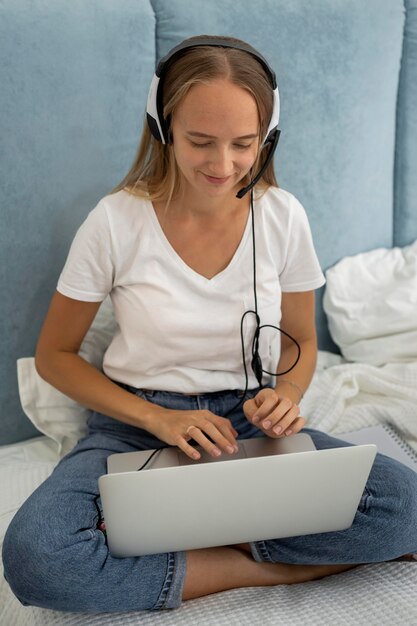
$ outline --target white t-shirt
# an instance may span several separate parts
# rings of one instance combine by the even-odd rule
[[[75,237],[57,287],[60,293],[75,300],[98,302],[110,294],[119,328],[105,354],[102,370],[112,379],[140,388],[189,393],[196,393],[245,388],[241,340],[241,319],[246,310],[254,310],[252,233],[250,212],[242,239],[229,265],[213,278],[207,279],[190,268],[175,251],[165,236],[150,201],[121,191],[102,199],[80,227]],[[256,270],[258,311],[262,324],[279,325],[281,317],[281,293],[312,290],[324,284],[325,280],[315,253],[308,221],[303,207],[292,195],[281,189],[271,188],[255,201]],[[264,370],[276,371],[280,350],[280,332],[265,327],[260,335],[260,353]],[[245,317],[243,329],[250,389],[258,385],[250,366],[252,342],[256,316],[250,314]]]

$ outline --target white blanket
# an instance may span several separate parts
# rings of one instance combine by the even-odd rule
[[[308,418],[308,426],[333,434],[338,434],[365,427],[380,424],[388,424],[394,427],[417,453],[417,362],[388,364],[380,367],[357,363],[345,363],[342,358],[328,353],[320,353],[318,368],[311,385],[301,404],[302,415]]]

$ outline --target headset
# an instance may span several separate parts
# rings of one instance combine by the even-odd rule
[[[300,358],[301,350],[296,340],[287,333],[279,328],[271,325],[261,325],[257,307],[256,278],[255,229],[253,202],[253,188],[261,178],[272,159],[278,144],[280,133],[278,128],[280,113],[280,97],[275,73],[271,68],[265,58],[252,46],[242,41],[232,41],[226,37],[208,37],[188,38],[173,48],[159,61],[149,89],[146,111],[146,117],[149,129],[153,137],[164,145],[168,145],[172,143],[169,130],[169,123],[163,116],[163,91],[164,79],[169,68],[185,51],[192,48],[205,46],[238,49],[248,54],[258,61],[263,68],[269,80],[273,94],[273,110],[267,131],[263,140],[262,149],[269,147],[268,154],[259,172],[252,179],[249,184],[238,191],[236,197],[240,199],[250,191],[251,195],[251,207],[253,250],[253,281],[255,310],[247,311],[243,314],[241,321],[241,332],[242,352],[246,383],[246,387],[242,400],[227,413],[234,411],[244,400],[248,389],[248,379],[243,332],[243,326],[246,315],[251,314],[255,315],[256,327],[252,345],[252,355],[251,366],[261,389],[263,372],[276,377],[287,373],[294,368]],[[298,348],[298,354],[294,363],[284,372],[274,373],[263,370],[259,350],[259,342],[260,330],[265,327],[271,327],[282,333],[291,339]]]

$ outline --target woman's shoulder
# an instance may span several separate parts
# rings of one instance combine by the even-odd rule
[[[140,208],[145,209],[149,203],[149,200],[145,197],[138,196],[124,189],[113,193],[110,193],[102,198],[97,205],[109,211],[119,213],[127,213],[132,212],[136,213]]]
[[[295,214],[304,213],[304,208],[296,197],[291,193],[279,187],[270,186],[260,197],[260,203],[263,208],[264,213],[273,219],[286,221],[293,218]]]
[[[121,190],[116,192],[108,194],[101,199],[91,212],[92,217],[94,215],[96,220],[105,222],[114,227],[135,228],[146,221],[146,217],[149,212],[150,201],[146,198],[137,196],[125,190]]]
[[[271,205],[286,207],[291,206],[295,202],[299,202],[294,195],[288,191],[280,187],[273,186],[271,185],[263,192],[261,198]]]

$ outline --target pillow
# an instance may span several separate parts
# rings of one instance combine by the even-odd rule
[[[378,249],[345,258],[326,272],[326,286],[323,305],[328,318],[329,330],[334,341],[339,347],[343,356],[349,361],[360,362],[379,366],[389,363],[417,360],[417,240],[412,244],[403,248]]]
[[[18,359],[17,364],[19,395],[24,412],[38,430],[55,442],[58,448],[58,453],[61,458],[71,450],[79,439],[86,434],[86,424],[90,411],[59,391],[44,380],[37,373],[33,357]],[[108,296],[102,303],[93,322],[82,343],[79,354],[96,367],[101,369],[104,354],[117,328],[110,299]]]

